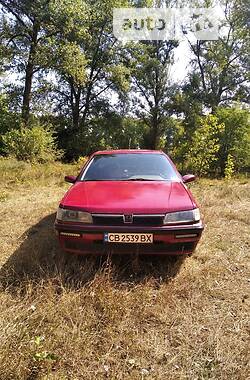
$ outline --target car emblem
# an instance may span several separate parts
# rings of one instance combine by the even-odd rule
[[[133,215],[131,214],[126,214],[128,215],[123,215],[123,222],[126,224],[132,224],[133,222]]]

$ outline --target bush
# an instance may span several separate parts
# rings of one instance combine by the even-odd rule
[[[54,161],[62,156],[62,152],[57,150],[55,139],[53,133],[49,127],[35,126],[31,129],[22,127],[17,130],[12,130],[6,133],[2,138],[4,145],[4,149],[5,153],[9,156],[14,156],[18,160],[33,162],[37,162],[41,163]]]
[[[224,175],[226,179],[231,179],[234,173],[234,163],[233,156],[230,154],[228,154],[228,155],[225,167],[224,174]]]
[[[219,123],[223,123],[225,125],[225,129],[220,137],[220,148],[218,154],[219,160],[218,164],[219,164],[221,175],[226,172],[225,171],[229,155],[234,158],[233,165],[234,163],[234,171],[237,172],[243,171],[247,171],[250,165],[250,114],[249,110],[239,108],[235,106],[234,108],[219,107],[216,112]]]
[[[9,98],[6,94],[0,94],[0,134],[1,136],[5,134],[12,129],[18,129],[20,124],[20,115],[16,113],[9,110],[10,99]],[[4,154],[3,140],[0,137],[0,155]]]
[[[193,136],[191,146],[189,152],[187,156],[187,166],[200,176],[204,176],[215,172],[217,166],[218,158],[218,152],[220,148],[220,134],[224,131],[225,127],[223,123],[220,124],[217,117],[213,115],[209,115],[200,118],[200,126],[196,130]]]

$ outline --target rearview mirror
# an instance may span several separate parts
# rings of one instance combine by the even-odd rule
[[[192,174],[186,174],[188,175],[184,175],[182,178],[184,183],[188,183],[194,181],[196,178],[196,176]]]
[[[77,177],[75,176],[65,176],[65,180],[66,182],[74,184],[76,181]]]

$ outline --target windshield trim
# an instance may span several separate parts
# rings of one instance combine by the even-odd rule
[[[84,179],[85,176],[89,168],[95,159],[96,157],[104,155],[105,154],[94,154],[84,169],[79,178],[78,181],[83,182],[136,182],[177,182],[181,181],[180,175],[171,161],[166,154],[157,152],[155,153],[138,153],[134,152],[130,154],[134,154],[151,155],[156,154],[160,156],[164,156],[168,163],[171,167],[176,175],[176,177],[174,178],[150,179],[131,179],[127,178],[121,179]],[[117,153],[112,153],[112,155],[122,155],[124,154],[119,152]]]
[[[176,182],[178,181],[177,178],[175,179],[131,179],[133,180],[129,179],[80,179],[80,182]]]

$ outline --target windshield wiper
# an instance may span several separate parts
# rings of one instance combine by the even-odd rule
[[[112,179],[83,179],[82,182],[101,181],[105,181],[109,182],[116,181],[164,181],[164,179],[149,179],[138,177],[139,178],[134,178]]]
[[[148,179],[139,177],[137,178],[133,178],[123,179],[126,181],[157,181],[154,179]]]

